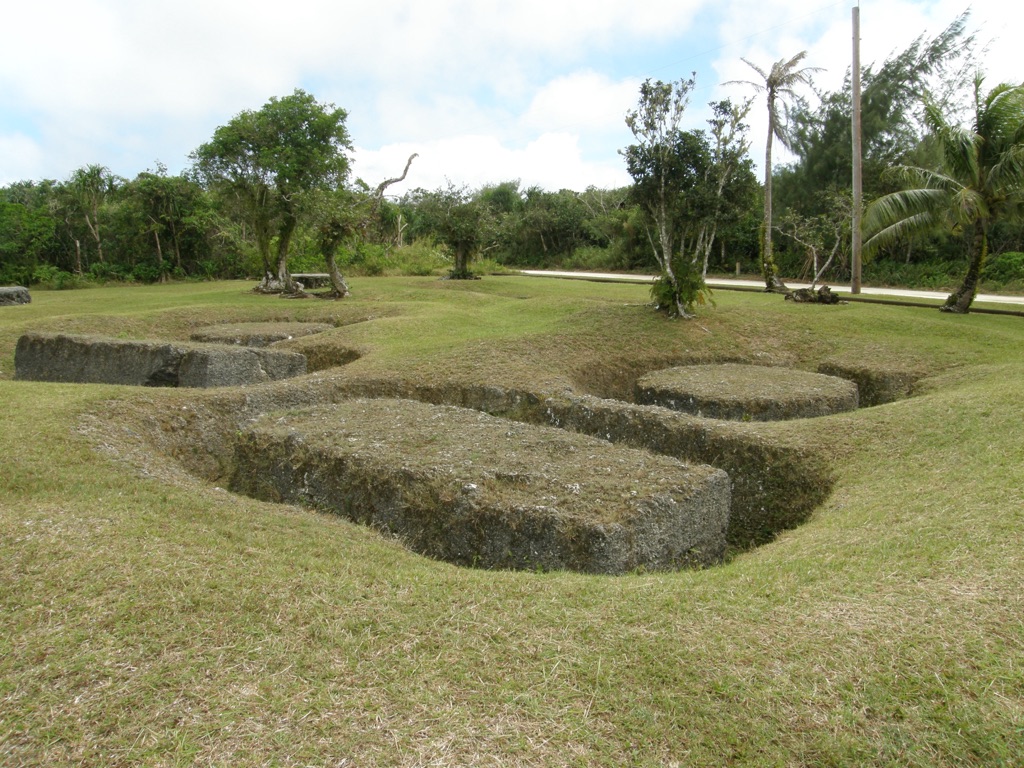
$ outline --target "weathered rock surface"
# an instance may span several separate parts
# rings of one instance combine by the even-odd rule
[[[335,327],[329,324],[292,322],[278,323],[254,323],[225,324],[206,327],[193,332],[190,337],[192,341],[208,343],[230,344],[251,347],[266,347],[278,342],[324,332]]]
[[[884,404],[908,397],[912,394],[916,384],[924,375],[921,371],[889,367],[884,362],[858,363],[833,360],[824,362],[818,366],[818,372],[826,375],[844,378],[854,382],[858,387],[860,407],[870,407]]]
[[[858,389],[854,382],[833,376],[784,368],[734,364],[677,367],[651,373],[639,379],[636,388],[636,402],[643,404],[658,405],[713,419],[770,421],[821,416],[857,409],[858,405]]]
[[[726,472],[552,428],[513,422],[468,409],[402,400],[358,400],[265,416],[237,438],[233,489],[265,500],[307,503],[399,536],[413,551],[458,564],[490,568],[573,570],[594,573],[624,573],[635,569],[662,570],[720,562],[725,549],[730,505],[730,481]]]
[[[180,343],[124,340],[100,337],[37,333],[30,333],[19,338],[15,353],[15,379],[36,381],[119,384],[143,386],[208,387],[254,384],[302,375],[306,372],[306,357],[296,353],[272,350]]]
[[[26,304],[31,303],[31,297],[28,289],[21,286],[9,286],[5,287],[0,287],[0,306]]]

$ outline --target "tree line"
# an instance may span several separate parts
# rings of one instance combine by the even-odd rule
[[[507,179],[475,189],[450,185],[436,189],[415,188],[399,197],[386,194],[391,184],[416,175],[413,155],[400,176],[379,182],[352,179],[347,113],[301,90],[236,115],[193,152],[185,172],[171,176],[161,164],[127,180],[96,164],[80,167],[63,180],[23,181],[0,188],[0,282],[65,287],[110,280],[149,282],[191,278],[256,278],[265,290],[296,292],[292,273],[328,271],[337,296],[348,293],[342,273],[378,274],[388,269],[469,279],[482,269],[501,266],[656,272],[655,302],[668,313],[686,317],[705,297],[707,272],[760,273],[768,290],[787,291],[783,277],[817,282],[849,280],[852,145],[850,88],[821,92],[803,52],[765,67],[747,61],[758,78],[731,83],[737,96],[708,105],[712,116],[703,129],[682,129],[697,75],[669,83],[649,79],[640,89],[637,107],[625,116],[635,142],[620,152],[634,184],[619,189],[547,190]],[[957,287],[947,308],[965,312],[981,283],[1024,289],[1024,226],[1020,217],[1024,160],[1024,89],[1005,83],[986,88],[974,68],[976,42],[964,14],[934,39],[920,38],[904,51],[862,71],[867,254],[864,279],[878,283]],[[748,121],[751,110],[766,107],[769,118],[763,181],[754,177]],[[773,141],[788,147],[795,160],[780,167],[773,165]]]

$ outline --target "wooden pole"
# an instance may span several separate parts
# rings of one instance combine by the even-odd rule
[[[852,9],[853,39],[852,84],[852,198],[851,294],[861,294],[862,239],[861,225],[862,211],[862,170],[861,125],[860,34],[859,5]]]

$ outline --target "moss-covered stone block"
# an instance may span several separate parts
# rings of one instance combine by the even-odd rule
[[[355,399],[333,405],[267,415],[241,433],[237,441],[232,489],[261,499],[311,504],[398,536],[414,551],[456,564],[492,568],[570,570],[605,574],[709,565],[720,561],[725,551],[731,483],[723,471],[549,427],[514,422],[469,409],[393,399]]]
[[[81,383],[100,383],[142,386],[205,387],[248,385],[295,377],[306,373],[306,357],[296,353],[283,351],[171,342],[114,339],[103,337],[30,332],[19,339],[15,354],[15,378],[21,380]]]
[[[636,402],[643,404],[659,405],[707,418],[748,421],[768,421],[821,416],[857,409],[858,405],[858,387],[845,378],[786,368],[727,363],[716,365],[700,365],[676,367],[653,372],[640,378],[636,386]]]

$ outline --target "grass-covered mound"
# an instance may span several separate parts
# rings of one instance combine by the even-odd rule
[[[746,421],[770,421],[821,416],[857,409],[858,403],[858,389],[855,383],[833,376],[773,366],[759,366],[726,363],[714,365],[700,365],[676,367],[649,373],[638,380],[636,387],[636,400],[641,403],[660,405],[707,418]]]
[[[1024,564],[1024,446],[1010,425],[1024,422],[1024,326],[1018,317],[966,316],[877,305],[797,306],[770,295],[720,293],[694,323],[671,322],[651,312],[645,287],[488,277],[469,286],[427,279],[365,279],[344,302],[289,302],[255,296],[240,282],[34,293],[32,304],[4,308],[0,318],[0,455],[0,762],[15,765],[708,765],[1012,765],[1024,751]],[[738,361],[816,370],[839,350],[844,362],[917,372],[912,398],[816,419],[727,425],[800,447],[831,475],[831,488],[805,523],[712,569],[611,577],[466,569],[431,560],[337,516],[236,495],[197,474],[184,473],[155,450],[151,431],[173,444],[180,432],[231,419],[211,403],[311,392],[325,380],[350,387],[373,381],[414,390],[531,392],[570,404],[596,427],[595,405],[624,410],[639,376],[674,365]],[[358,360],[299,379],[221,393],[12,381],[14,344],[29,329],[182,340],[198,325],[249,321],[327,322],[335,329],[284,345],[358,350]]]

